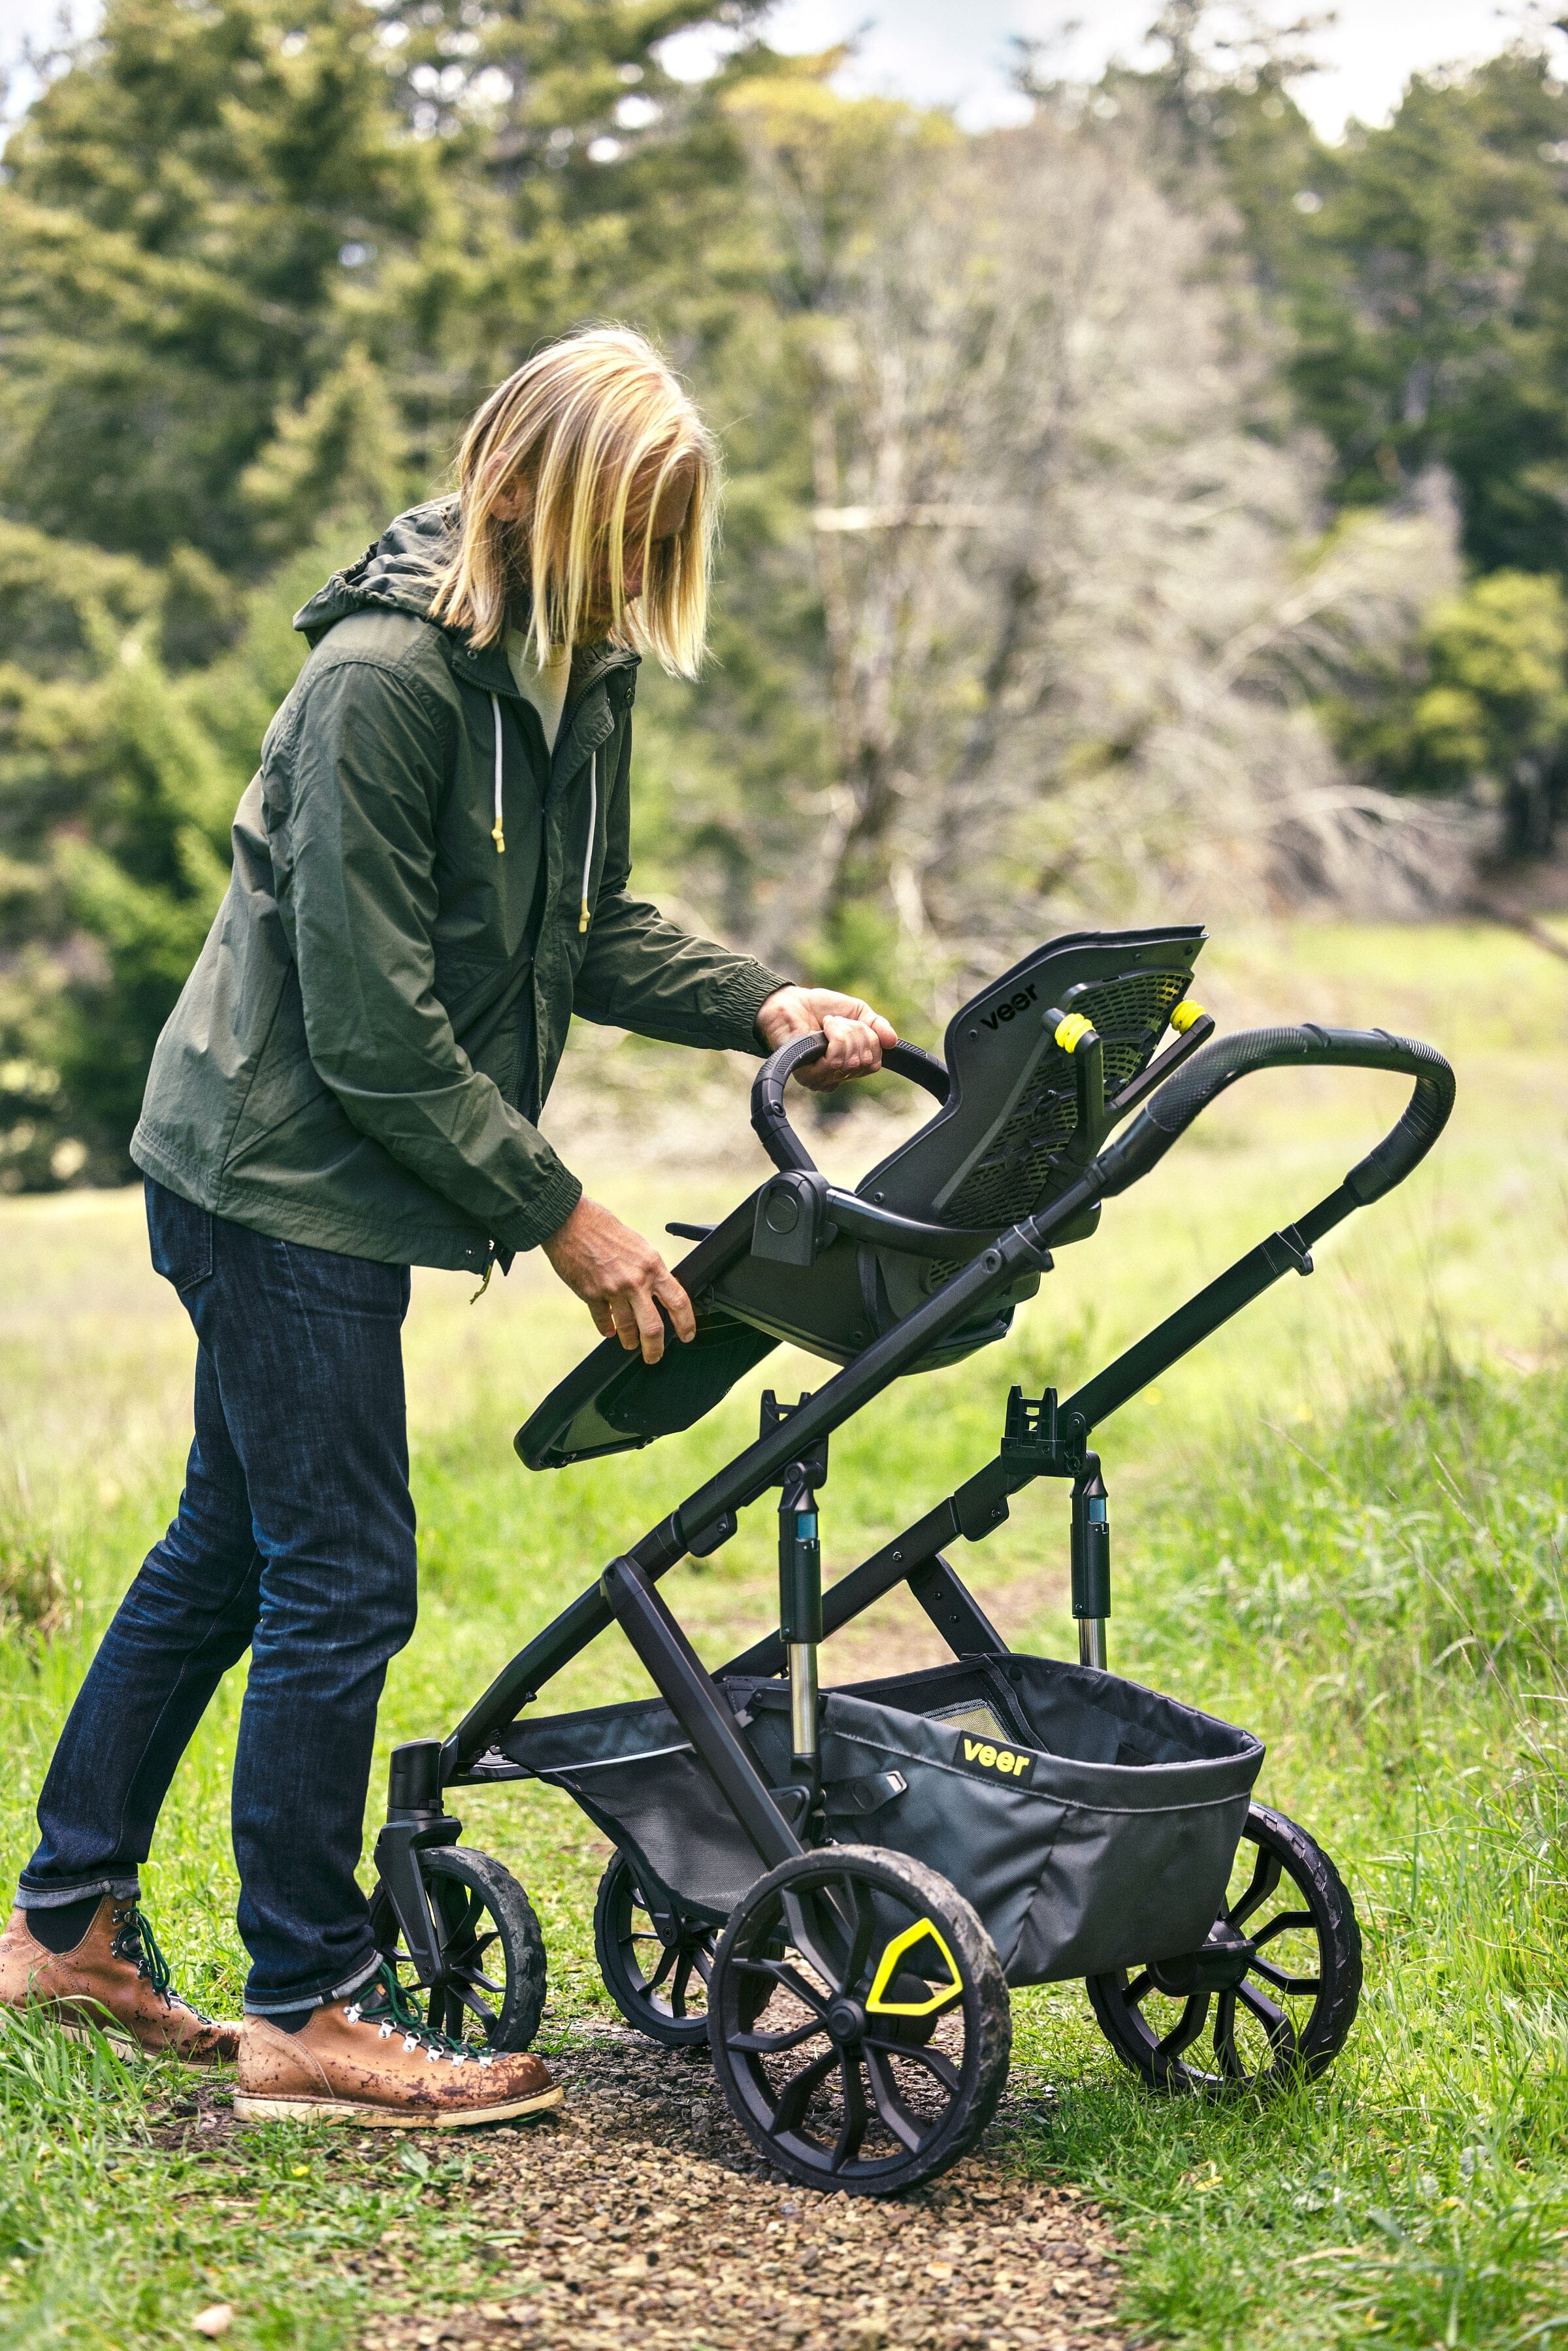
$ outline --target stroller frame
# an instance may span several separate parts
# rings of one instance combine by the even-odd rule
[[[725,1252],[749,1246],[805,1265],[836,1231],[928,1261],[974,1250],[932,1293],[792,1407],[765,1397],[759,1437],[610,1562],[596,1582],[513,1657],[444,1741],[409,1741],[393,1754],[387,1823],[378,1842],[378,1933],[436,2001],[453,1973],[453,1918],[433,1894],[432,1862],[461,1834],[442,1792],[541,1775],[497,1743],[554,1677],[601,1634],[618,1623],[756,1856],[757,1894],[810,1877],[831,1943],[851,1895],[821,1891],[821,1865],[847,1850],[824,1840],[817,1646],[904,1584],[958,1660],[1003,1660],[1009,1649],[946,1554],[956,1538],[980,1543],[1009,1518],[1010,1499],[1043,1477],[1070,1484],[1071,1602],[1082,1670],[1104,1677],[1111,1599],[1108,1510],[1100,1458],[1089,1441],[1113,1414],[1287,1274],[1311,1275],[1314,1246],[1349,1216],[1399,1185],[1437,1141],[1454,1101],[1453,1071],[1433,1048],[1383,1032],[1308,1025],[1247,1030],[1218,1041],[1199,1007],[1180,1006],[1177,1040],[1108,1101],[1098,1037],[1087,1022],[1047,1009],[1077,1084],[1076,1173],[1038,1212],[988,1236],[892,1213],[823,1179],[790,1127],[783,1104],[787,1078],[826,1047],[822,1037],[796,1039],[764,1062],[752,1091],[752,1122],[779,1172],[674,1269],[694,1297]],[[1379,1144],[1306,1213],[1272,1232],[1063,1400],[1011,1390],[994,1458],[823,1592],[816,1509],[831,1435],[894,1382],[1052,1264],[1050,1247],[1142,1177],[1230,1084],[1265,1069],[1325,1066],[1396,1072],[1415,1080],[1407,1108]],[[707,1556],[735,1533],[740,1510],[779,1488],[779,1625],[716,1674],[705,1667],[657,1586],[685,1558]],[[977,2122],[898,2162],[821,2164],[727,2074],[731,2105],[768,2158],[808,2183],[878,2194],[943,2168],[972,2140]],[[1195,2001],[1232,1996],[1255,1948],[1224,1914],[1207,1942],[1155,1968],[1159,1988]],[[791,1760],[782,1777],[761,1763],[734,1680],[788,1680]],[[1152,2080],[1180,2084],[1187,2039],[1167,2034],[1148,2052],[1112,2028],[1093,1988],[1090,1991],[1119,2053]],[[689,1949],[705,1922],[643,1864],[635,1899]],[[974,1923],[907,1896],[912,1914],[932,1929],[956,1982],[962,1971],[948,1945]],[[1304,1884],[1288,1836],[1262,1837],[1258,1873]],[[901,1046],[886,1061],[939,1092],[942,1065]],[[1352,2015],[1360,1960],[1345,1959]],[[737,1959],[756,1973],[774,1959]]]

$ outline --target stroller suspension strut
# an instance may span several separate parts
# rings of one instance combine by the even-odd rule
[[[1072,1486],[1071,1553],[1072,1614],[1078,1624],[1080,1663],[1103,1671],[1106,1667],[1106,1621],[1111,1612],[1108,1500],[1097,1456],[1087,1454]]]
[[[822,1637],[821,1572],[817,1506],[808,1465],[792,1462],[785,1477],[779,1509],[779,1624],[787,1652],[790,1700],[792,1765],[796,1778],[815,1787],[819,1771],[818,1702],[818,1648]]]
[[[818,1650],[824,1635],[820,1533],[816,1489],[826,1481],[828,1442],[824,1437],[788,1464],[782,1473],[779,1517],[779,1637],[785,1649],[790,1701],[791,1745],[791,1785],[788,1792],[799,1807],[799,1823],[804,1826],[821,1800]],[[810,1400],[804,1395],[795,1406],[780,1405],[770,1390],[761,1399],[761,1432],[764,1437]]]

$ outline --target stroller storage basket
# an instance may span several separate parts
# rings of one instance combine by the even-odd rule
[[[823,1692],[821,1764],[828,1825],[834,1842],[891,1847],[939,1870],[975,1906],[1014,1985],[1082,1977],[1199,1948],[1218,1913],[1264,1750],[1254,1736],[1109,1673],[1009,1653]],[[733,1814],[664,1706],[655,1700],[514,1724],[502,1742],[511,1760],[569,1791],[603,1830],[633,1855],[649,1882],[691,1910],[721,1918],[756,1877],[758,1863]],[[778,1681],[734,1674],[723,1686],[765,1777],[777,1785],[789,1778],[788,1690]]]

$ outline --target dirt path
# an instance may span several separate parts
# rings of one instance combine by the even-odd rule
[[[583,2037],[553,2064],[568,2092],[559,2117],[468,2142],[479,2168],[463,2217],[489,2228],[497,2273],[485,2299],[460,2310],[390,2311],[361,2335],[359,2351],[415,2351],[415,2346],[570,2346],[575,2351],[1120,2351],[1113,2241],[1102,2216],[1074,2190],[1022,2181],[994,2154],[979,2153],[928,2189],[888,2204],[795,2189],[761,2167],[728,2117],[704,2054],[664,2053],[613,2027]],[[388,2302],[400,2297],[391,2260],[383,2272]],[[990,2138],[1006,2138],[1007,2105]]]

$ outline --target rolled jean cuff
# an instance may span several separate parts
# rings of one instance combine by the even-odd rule
[[[244,2002],[244,2013],[262,2017],[300,2013],[350,1999],[353,1994],[366,1986],[378,1975],[382,1963],[382,1955],[377,1950],[365,1964],[336,1986],[306,1998],[272,2001],[260,2001],[246,1994]]]
[[[140,1899],[140,1878],[134,1872],[117,1876],[103,1876],[64,1886],[52,1883],[46,1888],[29,1887],[25,1880],[17,1884],[15,1906],[25,1910],[64,1907],[94,1896],[110,1895],[118,1901]]]

